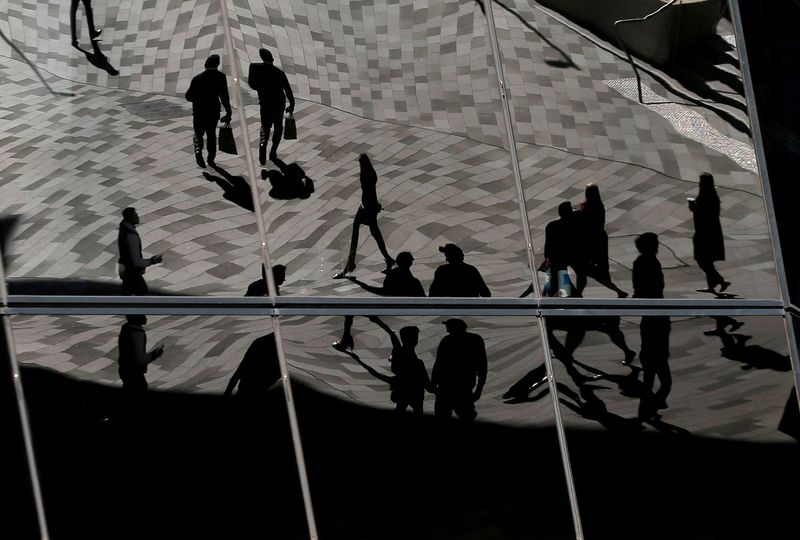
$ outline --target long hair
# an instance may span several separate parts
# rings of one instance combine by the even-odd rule
[[[719,205],[719,197],[715,188],[713,175],[709,173],[704,173],[700,175],[699,184],[699,192],[696,200],[696,204],[714,204]]]
[[[366,182],[373,184],[377,184],[377,174],[367,154],[365,153],[361,153],[358,159],[360,166],[360,180],[362,185]]]
[[[600,195],[599,188],[596,183],[588,183],[585,189],[585,199],[581,206],[581,210],[586,212],[590,225],[602,229],[605,227],[605,208]]]

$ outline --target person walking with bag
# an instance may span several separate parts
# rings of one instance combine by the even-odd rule
[[[694,257],[706,277],[707,288],[699,291],[715,293],[715,286],[720,285],[720,292],[725,291],[731,284],[720,275],[714,265],[715,261],[725,260],[725,252],[723,235],[720,220],[720,200],[715,188],[713,176],[709,173],[702,173],[699,179],[699,192],[696,198],[687,198],[688,205],[693,214],[695,232],[693,236],[693,245]]]
[[[262,48],[259,53],[263,63],[252,63],[249,68],[248,83],[251,88],[257,91],[259,99],[261,126],[259,148],[259,162],[263,167],[266,163],[266,148],[271,129],[273,133],[272,144],[269,154],[270,160],[274,161],[277,157],[277,150],[283,135],[283,114],[285,109],[291,119],[295,105],[293,93],[286,74],[273,64],[274,58],[269,50]],[[289,107],[285,105],[288,99]]]
[[[207,147],[208,163],[214,166],[217,146],[216,135],[216,127],[220,120],[221,106],[225,108],[226,114],[221,118],[224,125],[229,123],[232,115],[226,75],[217,69],[221,63],[220,56],[213,53],[205,62],[205,71],[193,78],[185,96],[188,101],[192,102],[193,108],[194,149],[197,165],[202,168],[207,168],[202,154],[204,135],[207,140]]]

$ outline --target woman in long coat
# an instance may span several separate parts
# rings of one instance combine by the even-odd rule
[[[725,291],[730,285],[715,268],[714,262],[725,260],[725,252],[723,236],[720,220],[720,200],[715,188],[713,176],[709,173],[703,173],[700,177],[698,196],[694,199],[688,199],[689,208],[693,213],[693,217],[695,232],[693,238],[694,257],[700,268],[706,274],[707,287],[700,292],[716,292],[715,287],[720,286],[719,292]]]

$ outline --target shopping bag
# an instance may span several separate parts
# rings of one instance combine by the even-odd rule
[[[218,145],[219,151],[229,154],[237,155],[237,148],[230,123],[227,123],[220,126],[218,140]]]
[[[573,286],[568,270],[559,270],[557,275],[558,287],[558,296],[562,298],[567,298],[572,296],[573,292]]]
[[[297,140],[297,134],[296,123],[293,114],[289,114],[284,123],[284,129],[283,138],[286,140]]]

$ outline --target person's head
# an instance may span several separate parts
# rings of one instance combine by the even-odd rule
[[[712,174],[707,172],[703,172],[699,178],[699,182],[700,192],[707,191],[714,191],[715,189],[714,178]]]
[[[211,54],[205,62],[205,68],[210,69],[217,69],[220,65],[221,62],[219,54]]]
[[[273,271],[273,278],[276,286],[280,286],[285,282],[286,276],[286,266],[279,264],[272,267]]]
[[[643,255],[648,255],[655,256],[658,251],[659,242],[657,234],[651,232],[647,232],[638,236],[635,241],[635,245],[638,251]]]
[[[370,159],[366,153],[361,153],[363,154],[360,154],[358,159],[360,167],[363,169],[366,168],[372,168],[371,160]]]
[[[400,329],[399,334],[402,342],[405,346],[413,348],[418,344],[419,328],[415,326],[407,326]]]
[[[139,217],[137,213],[135,208],[131,207],[127,207],[122,211],[123,220],[132,225],[138,225],[140,221],[139,222]]]
[[[448,334],[454,334],[465,333],[467,329],[467,325],[466,322],[460,319],[448,319],[442,323],[446,327]]]
[[[274,62],[274,58],[272,54],[269,50],[265,48],[261,48],[259,51],[259,54],[263,62],[271,63]]]
[[[143,326],[147,324],[147,320],[146,315],[140,314],[130,314],[125,316],[128,323],[136,325]]]
[[[569,201],[563,201],[558,207],[558,213],[559,217],[565,219],[571,216],[573,212],[572,205]]]
[[[587,202],[594,203],[602,203],[599,188],[596,184],[592,182],[586,185],[585,192],[585,198]]]
[[[413,262],[414,258],[410,252],[405,251],[398,254],[396,258],[396,263],[399,268],[406,269],[410,268]]]
[[[443,246],[439,246],[439,251],[445,254],[445,260],[449,263],[463,262],[464,258],[464,253],[456,244],[448,243]]]

